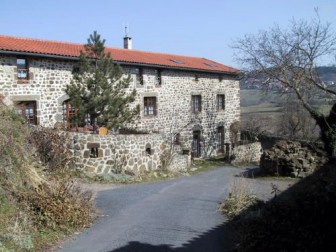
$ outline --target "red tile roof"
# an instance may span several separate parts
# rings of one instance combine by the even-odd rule
[[[157,66],[196,70],[211,72],[219,72],[231,74],[238,74],[239,70],[204,58],[184,56],[160,53],[148,52],[135,50],[106,47],[106,51],[111,53],[113,59],[117,62],[127,64],[127,63],[142,64]],[[0,34],[0,51],[39,54],[51,56],[71,57],[75,58],[79,57],[80,52],[83,48],[82,44],[69,43],[63,42],[42,40],[5,36]]]

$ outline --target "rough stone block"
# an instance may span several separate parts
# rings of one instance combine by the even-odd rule
[[[104,156],[104,152],[103,149],[98,149],[98,158],[100,158]]]
[[[94,173],[95,171],[95,167],[91,166],[87,166],[89,165],[85,166],[85,171],[89,173]]]
[[[88,150],[89,149],[94,148],[100,148],[100,143],[96,143],[88,142],[87,145]]]
[[[89,158],[90,156],[90,152],[91,151],[88,150],[84,151],[83,157],[85,158]]]

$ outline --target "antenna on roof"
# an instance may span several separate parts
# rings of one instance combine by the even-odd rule
[[[128,29],[127,25],[125,25],[125,37],[128,37],[128,33],[127,29]]]

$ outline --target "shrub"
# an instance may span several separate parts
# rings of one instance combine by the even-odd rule
[[[72,230],[78,230],[90,224],[94,215],[94,210],[91,193],[83,191],[70,180],[70,176],[66,175],[64,167],[68,166],[71,161],[71,157],[65,146],[65,136],[60,136],[54,131],[47,129],[32,128],[25,124],[21,117],[17,116],[14,111],[7,108],[0,101],[0,251],[45,251],[48,244],[56,241],[65,234]],[[44,172],[42,164],[37,163],[33,154],[36,149],[46,167],[49,173]],[[32,144],[37,147],[32,149]]]
[[[228,218],[232,219],[248,210],[251,210],[252,205],[256,209],[260,207],[263,203],[263,201],[259,199],[254,195],[252,191],[251,186],[247,179],[243,177],[240,177],[233,181],[233,182],[229,187],[229,195],[220,205],[220,209]]]
[[[88,191],[82,191],[81,188],[72,181],[67,178],[56,178],[58,177],[52,179],[48,184],[45,183],[40,185],[35,191],[30,191],[25,194],[23,198],[24,202],[34,215],[34,221],[36,225],[45,228],[58,229],[62,229],[69,232],[72,228],[85,227],[90,224],[94,215],[93,196],[92,192]]]
[[[30,141],[36,149],[41,161],[46,167],[49,171],[53,172],[57,171],[62,170],[68,167],[72,164],[74,159],[72,154],[66,145],[67,141],[67,136],[64,134],[60,134],[57,130],[46,128],[39,128],[34,129],[31,133],[30,137]]]

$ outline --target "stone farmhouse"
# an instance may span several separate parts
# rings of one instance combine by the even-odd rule
[[[123,67],[125,74],[130,74],[133,80],[130,89],[137,88],[137,98],[134,104],[140,104],[140,119],[133,125],[127,125],[129,127],[148,132],[165,134],[171,138],[172,142],[181,146],[181,152],[187,153],[191,152],[196,156],[200,156],[206,151],[206,145],[211,148],[214,153],[223,152],[232,141],[239,138],[239,133],[230,131],[230,126],[239,121],[240,117],[239,70],[205,58],[184,56],[135,50],[132,49],[132,41],[130,37],[124,37],[124,49],[106,47],[107,52],[111,53],[113,59]],[[0,35],[0,98],[6,105],[15,107],[17,113],[23,116],[31,124],[53,127],[58,123],[67,124],[69,117],[73,111],[69,103],[69,98],[64,91],[65,86],[70,83],[73,71],[83,46],[79,44],[5,36]]]

